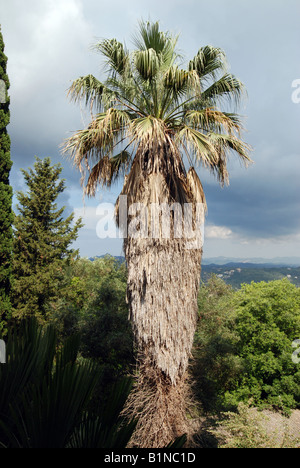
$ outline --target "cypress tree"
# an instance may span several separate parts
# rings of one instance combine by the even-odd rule
[[[65,270],[78,255],[78,251],[71,248],[71,244],[77,237],[78,231],[82,226],[81,219],[74,223],[74,213],[64,219],[65,207],[58,209],[56,199],[65,190],[65,181],[59,178],[62,168],[60,164],[52,166],[50,158],[41,159],[37,158],[33,169],[22,170],[28,188],[27,193],[17,192],[19,214],[15,217],[14,228],[14,252],[13,271],[14,277],[13,300],[13,317],[22,318],[34,315],[43,321],[47,320],[46,306],[49,300],[57,296],[64,281]]]
[[[12,265],[11,267],[13,234],[12,229],[13,218],[12,205],[12,188],[9,182],[9,177],[12,164],[10,156],[10,138],[7,132],[7,127],[10,121],[10,117],[9,108],[10,100],[8,96],[9,82],[7,71],[7,58],[4,52],[4,42],[0,27],[0,333],[4,335],[7,322],[11,313],[11,307],[10,296],[12,276]]]

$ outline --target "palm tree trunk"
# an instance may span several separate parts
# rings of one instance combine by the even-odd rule
[[[199,284],[201,263],[201,253],[185,249],[183,243],[176,239],[171,239],[167,242],[151,240],[147,242],[128,242],[126,246],[126,258],[128,266],[128,299],[130,310],[130,316],[140,353],[153,365],[159,369],[176,385],[178,378],[184,375],[187,368],[189,355],[192,347],[197,317],[197,296]]]
[[[127,237],[124,242],[124,248],[128,271],[127,299],[137,348],[138,374],[136,386],[127,403],[127,413],[138,418],[138,426],[132,441],[133,446],[152,448],[164,447],[174,439],[188,431],[186,417],[188,395],[187,374],[188,363],[192,347],[197,319],[197,300],[200,277],[202,248],[189,249],[190,239],[174,237],[175,218],[171,216],[171,228],[169,237],[164,239],[162,227],[157,237],[139,238]],[[171,164],[171,172],[162,167],[166,158],[155,159],[151,167],[156,166],[156,171],[144,171],[140,164],[146,159],[137,159],[138,170],[132,172],[142,177],[143,187],[134,198],[135,202],[143,203],[150,214],[150,203],[173,203],[180,200],[180,207],[185,196],[185,201],[196,200],[190,195],[193,188],[176,157],[172,160],[169,153]],[[131,182],[129,176],[122,193],[129,193],[128,188]],[[153,217],[150,224],[153,226]],[[149,169],[149,157],[147,163]]]
[[[173,239],[166,243],[149,242],[146,248],[143,242],[129,242],[126,246],[126,258],[128,266],[128,299],[132,323],[138,351],[139,375],[136,389],[131,400],[139,417],[139,423],[136,435],[137,442],[143,447],[163,447],[177,437],[187,432],[186,418],[187,390],[186,382],[188,362],[192,348],[197,318],[197,296],[200,276],[201,252],[186,250],[178,240]]]

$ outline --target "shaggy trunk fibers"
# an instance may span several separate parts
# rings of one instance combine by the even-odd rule
[[[187,367],[194,336],[197,317],[197,296],[199,284],[201,253],[194,250],[185,250],[182,242],[174,239],[165,242],[152,240],[146,241],[129,241],[126,246],[126,258],[128,265],[128,298],[131,322],[142,362],[147,358],[149,368],[150,362],[167,376],[172,384],[176,386],[178,378],[185,374]]]
[[[139,375],[134,389],[128,399],[124,413],[131,418],[136,417],[138,421],[137,427],[128,447],[147,448],[161,448],[165,447],[176,438],[184,434],[189,434],[189,427],[187,421],[187,415],[190,389],[185,376],[177,380],[176,386],[156,367],[149,363],[149,366],[144,362],[139,369]]]
[[[188,432],[188,428],[186,418],[189,400],[188,395],[189,389],[186,379],[188,362],[193,342],[197,318],[197,297],[200,271],[201,253],[184,249],[178,241],[173,240],[165,244],[153,242],[146,247],[143,243],[128,244],[126,251],[126,257],[128,264],[128,298],[130,306],[130,315],[138,350],[139,370],[135,389],[128,401],[127,410],[131,416],[138,416],[138,426],[132,441],[135,446],[151,448],[163,447],[179,436]]]
[[[170,236],[165,239],[162,224],[156,237],[142,237],[138,238],[128,235],[124,242],[124,247],[128,270],[128,281],[127,296],[131,320],[137,347],[139,368],[136,386],[127,403],[126,413],[132,417],[138,417],[138,424],[131,445],[152,448],[164,447],[177,437],[187,432],[186,412],[188,387],[186,383],[187,368],[192,347],[197,319],[197,300],[200,276],[202,248],[189,249],[190,239],[175,237],[174,232],[174,215],[170,215]],[[190,183],[191,174],[185,175],[179,159],[172,155],[167,158],[147,158],[147,166],[145,170],[145,160],[137,156],[134,167],[125,184],[122,194],[128,194],[129,204],[133,201],[147,207],[147,212],[150,218],[150,203],[187,203],[204,202],[201,190],[197,192],[195,183]],[[133,176],[135,184],[139,183],[136,193],[132,195]],[[148,232],[154,227],[153,217],[148,225]],[[169,168],[164,166],[171,163]]]

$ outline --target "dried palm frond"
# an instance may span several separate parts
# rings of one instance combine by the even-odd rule
[[[192,167],[188,170],[187,177],[187,182],[190,190],[192,194],[192,197],[195,203],[203,204],[205,208],[205,212],[207,209],[207,205],[206,201],[203,187],[201,182],[194,168]]]

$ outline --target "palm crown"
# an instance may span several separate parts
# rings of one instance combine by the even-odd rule
[[[135,168],[137,159],[144,158],[143,168],[150,152],[154,159],[176,159],[179,173],[185,172],[182,155],[187,155],[190,167],[197,163],[211,170],[222,184],[228,182],[227,159],[230,152],[235,152],[245,164],[250,161],[249,148],[241,139],[242,124],[239,116],[235,113],[223,111],[221,107],[227,107],[227,103],[238,104],[244,89],[242,83],[227,70],[225,53],[220,49],[210,46],[201,48],[185,69],[180,66],[181,58],[176,49],[178,37],[160,31],[158,23],[141,22],[138,35],[134,39],[135,50],[131,52],[121,43],[114,39],[101,41],[94,47],[104,56],[107,67],[107,78],[105,82],[101,82],[91,74],[73,81],[68,93],[74,102],[82,101],[91,106],[92,119],[88,127],[73,134],[63,145],[64,152],[70,154],[75,164],[80,170],[87,195],[94,195],[98,183],[108,186],[124,174],[135,171],[135,175],[126,190],[131,191],[137,179],[137,169],[141,170],[141,164]],[[165,168],[173,171],[176,165],[173,160],[171,167],[165,160]],[[158,165],[152,159],[151,171]]]

